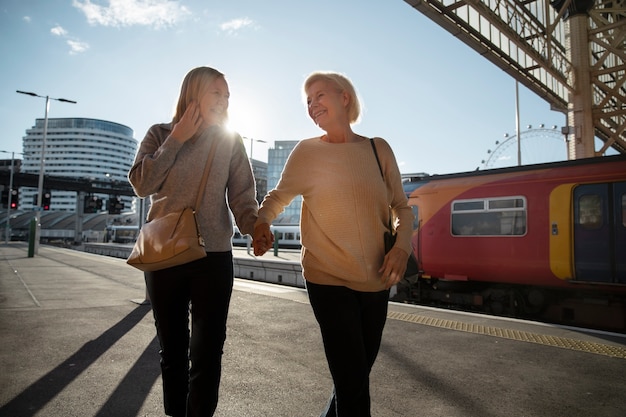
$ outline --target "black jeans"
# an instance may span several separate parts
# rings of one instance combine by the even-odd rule
[[[145,273],[145,280],[152,307],[160,348],[165,413],[172,416],[203,417],[212,416],[217,406],[223,348],[226,336],[226,323],[233,284],[233,265],[232,252],[207,253],[207,257],[187,264],[158,271]],[[189,314],[191,310],[191,337],[189,330]]]
[[[345,287],[320,285],[306,282],[309,299],[320,328],[327,360],[334,385],[333,392],[321,417],[370,417],[369,375],[378,353],[386,320],[389,295],[389,290],[373,293],[355,291]]]

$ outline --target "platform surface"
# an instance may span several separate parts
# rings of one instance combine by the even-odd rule
[[[20,243],[0,244],[0,417],[163,416],[158,349],[150,304],[139,304],[146,297],[142,273],[126,265],[124,260],[42,245],[36,257],[28,258],[26,245]],[[376,417],[533,417],[622,417],[626,408],[626,339],[622,336],[401,304],[391,303],[380,354],[371,374],[372,415]],[[236,279],[229,318],[218,417],[319,417],[332,385],[324,356],[319,332],[304,289]],[[236,249],[235,256],[251,257],[244,249]]]

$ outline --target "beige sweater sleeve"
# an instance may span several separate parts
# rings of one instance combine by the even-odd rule
[[[277,187],[268,193],[261,206],[257,223],[271,223],[296,195],[302,195],[301,232],[303,248],[302,262],[304,278],[312,282],[330,285],[344,285],[360,291],[378,291],[383,289],[378,271],[384,258],[383,234],[387,230],[390,203],[399,218],[397,245],[408,253],[410,249],[410,229],[412,214],[402,189],[400,174],[391,150],[384,140],[377,138],[376,143],[387,182],[382,180],[374,154],[368,141],[340,144],[329,144],[317,138],[301,141],[292,152],[286,164]]]

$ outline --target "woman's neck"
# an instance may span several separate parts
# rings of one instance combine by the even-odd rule
[[[349,143],[362,141],[364,138],[356,134],[349,128],[347,130],[337,131],[334,132],[328,131],[325,135],[321,136],[321,140],[330,143]]]

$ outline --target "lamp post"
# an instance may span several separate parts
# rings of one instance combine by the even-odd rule
[[[260,140],[246,137],[242,137],[242,138],[250,141],[250,152],[249,159],[253,160],[253,144],[254,142],[263,143],[268,143],[264,140]]]
[[[41,216],[43,191],[44,169],[44,158],[46,143],[48,120],[49,104],[50,100],[54,100],[69,103],[75,104],[78,102],[62,98],[54,98],[47,96],[42,96],[35,93],[16,90],[17,93],[23,94],[35,97],[44,98],[46,99],[45,106],[45,113],[43,133],[40,162],[40,168],[38,182],[37,207],[35,209],[36,214],[35,219],[36,223],[35,227],[34,254],[38,253],[39,242],[41,231]]]

